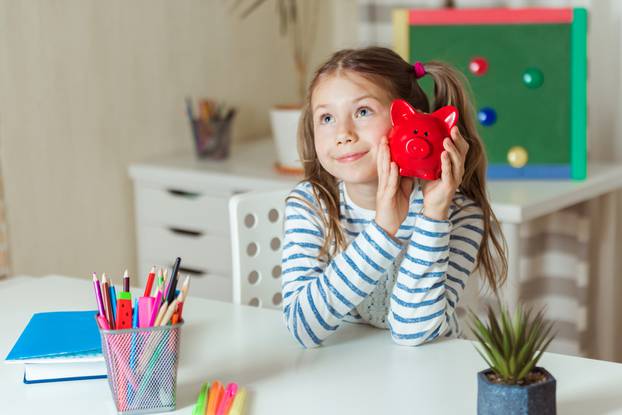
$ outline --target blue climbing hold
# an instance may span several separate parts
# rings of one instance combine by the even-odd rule
[[[478,117],[479,122],[484,126],[489,126],[493,125],[496,121],[497,117],[495,110],[489,107],[485,107],[480,110],[477,115]]]

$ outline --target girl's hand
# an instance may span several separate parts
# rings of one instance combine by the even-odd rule
[[[441,165],[442,171],[440,179],[431,181],[424,181],[423,187],[424,205],[423,214],[427,217],[437,220],[447,220],[449,208],[452,202],[454,194],[461,184],[464,172],[464,165],[469,146],[467,142],[461,135],[457,126],[454,126],[451,130],[451,138],[445,138],[443,142],[443,146],[445,150],[441,155]]]
[[[376,213],[375,222],[393,237],[408,214],[410,197],[413,188],[414,182],[412,178],[399,176],[399,169],[395,162],[392,162],[390,158],[390,152],[386,137],[383,137],[378,148],[377,160],[378,182],[378,187],[376,197]]]

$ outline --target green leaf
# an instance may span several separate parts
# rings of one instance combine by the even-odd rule
[[[513,332],[508,317],[508,312],[504,307],[501,311],[501,318],[503,341],[503,346],[504,356],[506,360],[509,359],[512,353],[512,348],[514,343]]]
[[[497,365],[495,361],[495,358],[490,345],[485,342],[478,334],[474,334],[480,343],[480,345],[488,357],[490,361],[492,361],[495,366]]]
[[[534,350],[535,350],[534,346],[536,339],[533,335],[527,342],[523,344],[517,356],[517,367],[519,371],[531,360],[534,354]]]
[[[471,320],[475,326],[475,329],[476,327],[478,333],[488,342],[492,342],[489,331],[486,328],[482,322],[477,315],[470,310],[469,311],[471,314]],[[471,325],[470,327],[472,332],[476,332],[475,331]]]
[[[491,306],[488,306],[488,316],[490,328],[491,336],[494,342],[495,343],[501,346],[503,343],[503,337],[500,328],[493,310]]]
[[[487,365],[491,368],[494,366],[484,354],[483,352],[478,349],[480,348],[478,348],[474,345],[475,350],[477,351],[479,355],[483,358]]]
[[[510,375],[509,370],[506,363],[501,354],[498,350],[493,347],[493,348],[490,349],[495,362],[497,363],[501,376],[505,379],[510,378]]]
[[[533,360],[528,364],[520,371],[516,380],[518,381],[523,380],[535,365],[535,361]]]
[[[513,331],[514,337],[518,340],[523,327],[522,324],[522,316],[523,318],[522,308],[520,304],[518,304],[514,313],[514,316],[512,320],[513,324]]]
[[[516,355],[512,354],[509,358],[508,367],[509,371],[514,378],[516,375],[516,368],[517,370],[516,363]]]

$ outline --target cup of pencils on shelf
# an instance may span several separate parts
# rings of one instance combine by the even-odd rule
[[[185,280],[178,291],[178,275],[181,259],[177,257],[169,279],[166,270],[156,272],[154,267],[149,274],[143,295],[133,300],[130,291],[130,278],[126,270],[123,279],[123,290],[118,293],[104,273],[101,280],[93,273],[93,282],[98,311],[96,318],[100,330],[102,349],[107,368],[109,386],[118,412],[124,414],[132,414],[171,411],[176,408],[176,390],[181,328],[185,324],[182,316],[183,306],[189,290],[189,276]]]
[[[196,153],[199,158],[211,159],[215,160],[228,158],[231,141],[231,136],[232,122],[236,112],[234,108],[228,107],[223,103],[218,103],[209,99],[203,99],[199,100],[199,106],[198,116],[195,116],[191,99],[186,97],[186,108],[188,117],[191,124]]]

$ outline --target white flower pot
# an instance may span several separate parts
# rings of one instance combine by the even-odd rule
[[[297,148],[297,133],[301,112],[300,108],[284,107],[273,107],[270,114],[273,137],[277,151],[278,165],[279,169],[298,171],[302,172],[303,167],[299,159]]]

